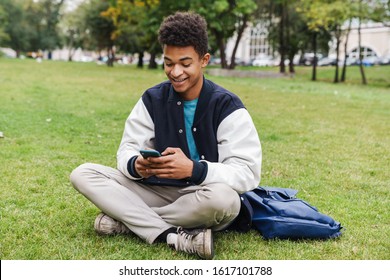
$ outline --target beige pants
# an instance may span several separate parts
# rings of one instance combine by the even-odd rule
[[[114,168],[96,164],[87,163],[80,166],[73,171],[70,177],[72,183],[76,189],[106,214],[122,222],[134,233],[149,243],[153,243],[158,236],[166,230],[172,227],[181,226],[185,228],[210,228],[216,231],[226,228],[238,214],[240,209],[240,202],[239,195],[231,188],[222,184],[216,184],[205,186],[196,186],[182,187],[146,185],[130,179]]]

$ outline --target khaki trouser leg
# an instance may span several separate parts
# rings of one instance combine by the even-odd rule
[[[185,228],[210,228],[216,231],[226,228],[234,219],[238,215],[240,208],[240,199],[237,193],[231,188],[221,184],[215,184],[207,186],[193,186],[180,189],[177,191],[182,195],[172,203],[161,207],[151,207],[155,212],[167,222],[177,226],[181,226]]]
[[[122,222],[134,233],[149,243],[153,242],[162,232],[173,226],[181,226],[187,228],[193,228],[208,227],[214,230],[220,230],[230,224],[238,214],[240,207],[240,202],[238,194],[230,188],[223,185],[217,184],[204,187],[200,186],[194,186],[183,188],[168,186],[153,186],[145,185],[129,179],[116,169],[96,164],[87,163],[80,166],[73,171],[70,177],[72,183],[76,189],[106,214]]]

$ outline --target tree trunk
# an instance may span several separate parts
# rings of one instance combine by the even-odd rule
[[[335,72],[334,83],[338,83],[339,81],[339,53],[340,39],[341,29],[338,25],[336,28],[336,59]]]
[[[279,26],[279,51],[281,56],[280,67],[280,73],[285,73],[286,71],[285,63],[284,63],[286,51],[285,40],[284,36],[285,30],[285,24],[286,12],[284,0],[283,2],[280,6],[281,12],[281,18]]]
[[[351,29],[352,19],[349,20],[348,30],[347,28],[346,38],[344,46],[344,60],[341,77],[341,82],[345,82],[346,78],[347,60],[348,56],[347,51],[349,36]]]
[[[148,67],[148,69],[157,69],[158,67],[158,66],[155,60],[156,58],[156,53],[153,52],[149,55],[151,56],[150,59]]]
[[[225,48],[225,43],[223,39],[223,36],[216,35],[217,43],[219,48],[221,61],[221,68],[224,69],[228,69],[227,61],[226,57]]]
[[[313,60],[312,75],[312,81],[316,81],[317,71],[317,37],[318,33],[316,32],[314,32],[312,38],[313,41],[312,41],[314,56]]]
[[[359,4],[359,16],[358,35],[358,39],[359,57],[359,66],[362,79],[362,84],[365,85],[367,84],[367,80],[366,79],[362,61],[363,59],[361,43],[361,21],[362,5],[362,1],[360,1]]]
[[[295,55],[293,46],[292,48],[291,46],[290,39],[290,30],[289,26],[290,24],[288,6],[288,1],[285,5],[284,9],[286,10],[285,13],[285,27],[286,36],[285,41],[287,46],[286,50],[289,62],[288,67],[289,65],[289,72],[292,76],[295,73],[293,61],[294,55]]]
[[[108,59],[107,60],[107,66],[109,67],[113,67],[114,65],[115,58],[115,54],[113,48],[111,47],[110,46],[107,50]]]
[[[237,32],[237,36],[233,50],[231,57],[231,61],[229,67],[229,69],[234,69],[236,65],[235,62],[235,58],[239,43],[242,37],[242,35],[245,30],[247,26],[248,17],[246,16],[244,16],[242,25],[238,28]]]
[[[143,60],[144,54],[143,52],[139,52],[137,67],[139,68],[143,68]]]
[[[73,60],[73,56],[75,52],[75,48],[74,50],[71,46],[69,49],[68,56],[68,62],[72,62]]]
[[[295,54],[294,53],[290,53],[288,57],[289,61],[289,72],[291,75],[292,77],[295,73],[294,62],[294,58]]]

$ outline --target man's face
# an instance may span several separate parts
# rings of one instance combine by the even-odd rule
[[[211,56],[208,54],[200,58],[193,46],[183,47],[165,45],[163,49],[164,55],[164,71],[171,82],[176,92],[178,92],[184,100],[191,100],[198,98],[203,84],[203,75],[202,68],[206,67]]]

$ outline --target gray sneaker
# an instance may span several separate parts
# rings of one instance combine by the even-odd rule
[[[213,238],[211,229],[206,229],[186,230],[180,227],[179,227],[176,233],[168,234],[167,239],[167,243],[177,251],[181,251],[193,254],[197,254],[200,258],[205,259],[212,259],[214,256],[213,242]]]
[[[103,213],[100,213],[96,218],[94,224],[95,231],[100,234],[107,235],[123,234],[127,234],[131,232],[124,224],[118,221]]]

